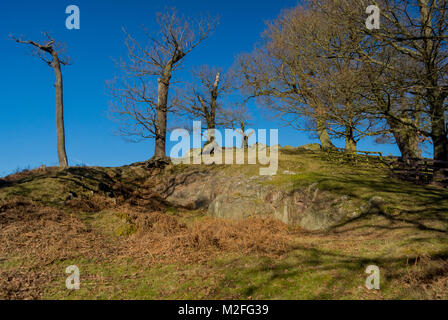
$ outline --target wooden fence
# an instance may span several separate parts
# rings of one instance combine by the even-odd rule
[[[335,148],[330,150],[326,150],[327,159],[333,162],[348,162],[356,164],[368,164],[383,167],[390,170],[391,174],[401,179],[423,184],[428,183],[435,182],[448,187],[448,162],[424,158],[406,159],[402,159],[401,157],[385,156],[380,152],[366,151],[352,151],[340,148]]]
[[[397,157],[388,157],[389,163],[389,167],[394,175],[406,180],[409,180],[421,183],[425,183],[436,182],[444,185],[448,185],[448,162],[424,158],[404,159]]]

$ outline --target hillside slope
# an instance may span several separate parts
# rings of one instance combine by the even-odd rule
[[[358,298],[448,298],[448,190],[434,186],[413,184],[393,178],[379,160],[366,157],[347,162],[328,158],[324,152],[287,147],[281,149],[278,174],[274,176],[259,176],[259,165],[171,165],[163,169],[149,168],[143,163],[118,168],[74,167],[64,170],[44,168],[18,173],[0,180],[0,277],[0,298],[122,298],[153,299],[184,298],[201,299],[242,298],[324,299]],[[81,290],[71,292],[65,288],[65,267],[76,264],[81,272]],[[371,291],[364,287],[366,267],[373,264],[381,269],[381,291]]]

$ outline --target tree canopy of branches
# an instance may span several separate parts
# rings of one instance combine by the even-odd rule
[[[448,146],[446,122],[448,88],[447,65],[448,0],[381,0],[377,1],[357,0],[311,0],[293,9],[284,11],[276,20],[268,25],[264,35],[264,42],[252,53],[240,57],[240,68],[243,81],[253,96],[261,97],[266,105],[295,126],[301,120],[308,118],[313,123],[324,148],[331,146],[330,136],[345,137],[347,149],[353,149],[360,138],[377,135],[394,137],[404,157],[420,157],[419,142],[426,138],[432,141],[434,148],[434,159],[448,161]],[[375,4],[380,8],[381,22],[379,30],[368,30],[365,24],[366,15],[362,15],[370,4]]]
[[[154,160],[166,159],[166,153],[167,115],[170,110],[169,97],[169,90],[172,76],[186,56],[212,33],[217,24],[217,20],[209,17],[203,17],[197,20],[190,19],[181,15],[174,9],[167,9],[164,13],[157,13],[158,32],[150,33],[145,29],[146,40],[142,43],[126,32],[126,45],[128,49],[128,57],[127,61],[121,61],[120,66],[124,74],[122,79],[110,82],[108,86],[112,97],[111,112],[124,122],[120,132],[127,135],[138,136],[142,138],[155,138]],[[152,84],[154,78],[157,79],[157,90]]]
[[[447,71],[448,67],[448,0],[400,0],[360,1],[350,0],[324,1],[316,0],[312,3],[325,14],[326,18],[344,25],[353,34],[358,34],[364,38],[359,45],[345,50],[355,54],[355,58],[373,71],[368,80],[369,86],[368,93],[376,105],[376,112],[388,120],[390,126],[398,129],[395,135],[401,136],[401,144],[410,136],[415,145],[415,136],[423,136],[432,140],[434,159],[448,161],[448,142],[446,124],[448,85]],[[359,12],[369,4],[376,4],[381,10],[381,26],[379,30],[368,30],[359,16]],[[336,47],[333,55],[338,56]]]
[[[252,125],[252,120],[253,118],[247,105],[250,99],[246,99],[234,104],[231,108],[227,108],[227,109],[223,111],[223,123],[227,126],[233,129],[242,136],[242,148],[247,149],[248,147],[248,139],[256,132],[252,130],[248,132],[248,126]]]
[[[371,133],[372,124],[362,108],[362,101],[353,90],[353,85],[360,81],[361,73],[360,66],[347,57],[334,60],[327,59],[327,48],[332,41],[341,41],[345,36],[345,32],[326,23],[318,12],[300,6],[294,9],[285,11],[273,22],[269,24],[264,34],[264,44],[252,53],[240,57],[240,70],[245,87],[256,97],[260,97],[266,106],[273,110],[291,125],[299,129],[304,129],[300,120],[307,118],[315,123],[315,130],[318,134],[323,148],[329,148],[334,147],[329,136],[345,137],[347,147],[351,149],[356,148],[356,140]]]
[[[225,125],[226,121],[223,117],[225,107],[224,102],[227,95],[231,93],[234,88],[230,77],[220,68],[203,65],[192,72],[193,78],[193,82],[185,88],[185,91],[182,97],[182,102],[179,107],[182,113],[186,114],[191,119],[199,119],[204,120],[208,134],[208,143],[212,142],[213,138],[213,132],[217,126]]]

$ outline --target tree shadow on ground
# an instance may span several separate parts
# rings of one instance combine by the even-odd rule
[[[346,195],[366,205],[373,196],[383,197],[386,203],[383,209],[376,212],[367,211],[359,216],[345,221],[323,232],[313,232],[305,233],[318,239],[315,245],[296,245],[281,259],[267,259],[264,263],[258,262],[253,266],[246,268],[234,261],[232,272],[224,281],[232,280],[237,283],[245,283],[240,292],[242,297],[262,295],[270,288],[275,291],[277,286],[285,286],[284,291],[276,294],[282,298],[332,299],[342,297],[354,297],[353,292],[361,293],[367,275],[364,271],[368,265],[378,265],[384,275],[385,287],[395,291],[394,285],[399,284],[401,290],[410,284],[406,282],[408,269],[420,262],[422,251],[429,262],[428,266],[423,265],[416,276],[418,286],[425,282],[431,284],[441,278],[448,278],[448,250],[444,244],[448,242],[448,190],[432,186],[423,186],[391,178],[386,175],[336,173],[332,175],[314,172],[309,176],[300,177],[293,182],[295,191],[302,190],[304,185],[316,183],[317,188],[342,196]],[[366,252],[359,251],[363,246],[359,243],[363,238],[373,242],[380,238],[390,246],[378,246],[386,251],[371,252],[369,245]],[[287,290],[288,282],[300,285],[303,284],[306,292],[295,295]],[[354,246],[356,250],[342,250],[337,247],[331,248],[334,236],[341,242]],[[430,253],[427,247],[434,243],[438,243]],[[245,281],[244,276],[250,279],[258,277],[260,281]],[[413,248],[421,246],[422,250],[413,251]],[[315,246],[321,244],[321,249]]]
[[[308,299],[335,299],[350,296],[351,291],[364,286],[367,275],[365,271],[368,265],[377,265],[381,271],[381,285],[390,288],[394,280],[404,283],[404,278],[409,267],[419,262],[420,256],[389,257],[385,256],[371,257],[347,254],[319,248],[303,246],[295,246],[287,259],[279,260],[269,259],[252,267],[234,267],[239,264],[235,261],[231,262],[232,266],[232,275],[224,278],[225,283],[244,282],[244,277],[251,279],[263,277],[263,280],[256,283],[248,283],[240,292],[243,297],[253,297],[277,286],[294,283],[298,285],[296,296],[292,287],[285,288],[289,293],[280,293],[280,299],[294,299],[298,297]],[[418,277],[427,283],[448,275],[448,269],[446,263],[441,268],[424,270]],[[432,260],[448,261],[448,249],[428,257]],[[318,275],[331,275],[323,280]],[[312,274],[317,278],[313,281]]]
[[[324,190],[340,196],[347,196],[361,204],[368,205],[368,201],[374,196],[380,196],[386,201],[383,209],[379,214],[390,222],[389,226],[381,225],[375,226],[378,228],[393,229],[398,227],[403,228],[415,227],[419,230],[433,231],[441,233],[448,233],[448,190],[436,187],[416,185],[408,182],[393,180],[383,176],[361,175],[360,174],[354,175],[347,174],[341,175],[336,174],[332,176],[317,173],[312,175],[312,180],[320,190]],[[371,222],[371,216],[378,213],[372,213],[368,211],[358,217],[345,221],[331,229],[335,230],[339,227],[351,225],[355,228],[362,228],[360,224],[353,225],[353,223],[362,221],[367,222]],[[294,190],[299,190],[303,185],[303,181],[296,181],[294,185]],[[344,232],[350,231],[350,229],[345,229]]]

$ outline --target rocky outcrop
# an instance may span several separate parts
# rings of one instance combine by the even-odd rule
[[[235,192],[220,194],[212,201],[208,207],[208,213],[213,216],[224,218],[233,218],[240,219],[255,215],[264,216],[271,216],[287,224],[298,226],[311,231],[328,229],[348,217],[353,217],[353,212],[349,214],[346,209],[348,200],[348,197],[336,197],[319,189],[313,185],[309,187],[288,192],[272,187],[265,187],[259,188],[254,185],[245,187],[246,192],[242,194]]]
[[[360,215],[362,211],[348,196],[335,195],[327,191],[320,190],[315,183],[307,187],[297,188],[288,185],[280,186],[269,184],[271,177],[261,176],[248,177],[244,175],[232,174],[217,170],[203,171],[199,170],[172,176],[166,183],[168,187],[164,193],[167,200],[174,205],[194,209],[205,209],[210,216],[223,218],[242,219],[252,216],[273,217],[285,223],[303,228],[312,231],[327,229],[346,220]]]

